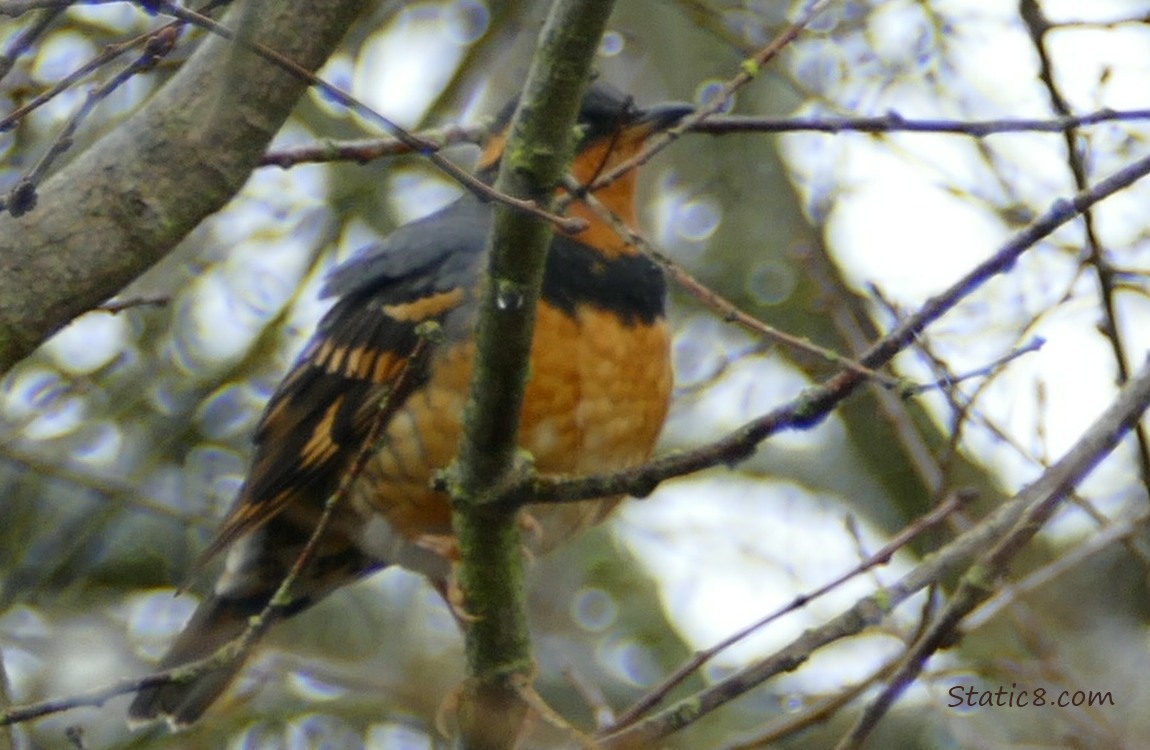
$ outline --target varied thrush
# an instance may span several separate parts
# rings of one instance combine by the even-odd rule
[[[420,540],[451,535],[448,496],[432,488],[432,476],[455,457],[472,366],[478,290],[486,259],[484,249],[493,214],[492,205],[469,193],[437,213],[402,227],[332,271],[322,292],[336,301],[269,402],[257,428],[250,472],[217,536],[201,559],[228,548],[223,572],[159,666],[166,669],[205,657],[244,632],[251,617],[263,610],[317,526],[325,504],[367,439],[381,402],[419,344],[421,322],[436,321],[443,334],[428,356],[424,376],[387,420],[379,448],[336,509],[310,563],[292,589],[293,600],[278,615],[290,617],[340,587],[393,563],[418,571],[443,588],[452,566],[439,549]],[[660,269],[574,195],[568,214],[584,219],[588,227],[573,235],[556,233],[549,249],[530,358],[530,377],[521,414],[520,441],[542,473],[598,474],[635,465],[647,460],[663,425],[673,383],[665,318],[665,279]],[[665,104],[642,110],[608,84],[594,83],[583,100],[578,118],[580,137],[571,173],[583,186],[638,152],[648,137],[671,126],[691,110],[687,105]],[[193,723],[225,689],[242,665],[236,663],[185,682],[143,688],[128,711],[132,724],[165,717],[174,728]],[[531,551],[542,552],[605,516],[621,498],[529,506],[533,529],[524,539]],[[593,194],[630,228],[636,228],[634,170]],[[494,181],[515,103],[504,109],[479,158],[478,177]]]

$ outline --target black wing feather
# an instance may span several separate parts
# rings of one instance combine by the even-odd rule
[[[368,435],[376,409],[406,365],[420,339],[415,327],[424,321],[407,316],[400,319],[388,312],[433,296],[461,290],[445,309],[437,309],[431,318],[441,321],[470,299],[490,219],[490,209],[469,196],[422,221],[407,226],[330,272],[323,294],[338,298],[269,402],[257,428],[253,461],[246,481],[218,535],[201,556],[202,563],[240,537],[261,526],[293,502],[321,504],[335,489]]]

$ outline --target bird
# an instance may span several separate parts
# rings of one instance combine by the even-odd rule
[[[275,610],[277,618],[295,615],[340,587],[394,564],[422,573],[443,591],[451,574],[452,559],[435,540],[451,539],[451,502],[431,479],[454,459],[472,370],[479,290],[487,259],[485,245],[493,217],[492,202],[468,192],[444,209],[405,225],[331,270],[320,293],[335,300],[269,401],[256,428],[249,472],[218,532],[194,568],[226,550],[222,572],[157,666],[161,671],[204,658],[245,632],[252,617],[262,612],[317,527],[326,503],[364,447],[383,402],[422,345],[421,325],[435,323],[439,340],[427,350],[423,367],[389,410],[374,451],[334,509],[309,564],[294,582],[290,601]],[[529,376],[520,417],[519,443],[542,473],[571,475],[601,473],[643,464],[650,457],[668,411],[672,387],[666,281],[661,268],[599,214],[568,181],[568,215],[584,220],[584,229],[568,235],[556,229],[549,247],[529,358]],[[639,152],[652,135],[667,130],[693,110],[688,104],[666,103],[643,109],[613,86],[595,80],[581,100],[571,177],[582,187]],[[237,660],[190,680],[140,688],[127,713],[132,727],[165,719],[174,731],[193,724],[228,687],[243,665]],[[604,518],[622,498],[608,498],[526,507],[524,545],[533,554],[541,554]],[[634,169],[591,195],[631,230],[637,230]],[[516,101],[503,108],[481,149],[475,177],[490,184],[497,175]]]

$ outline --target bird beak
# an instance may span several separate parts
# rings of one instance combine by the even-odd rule
[[[654,132],[665,130],[672,127],[685,117],[693,113],[695,109],[693,105],[683,102],[666,102],[655,105],[640,112],[635,121],[635,125],[647,125]]]

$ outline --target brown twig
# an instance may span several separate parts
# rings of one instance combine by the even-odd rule
[[[1014,502],[1021,506],[1019,518],[982,558],[967,571],[953,596],[940,615],[906,654],[898,670],[878,697],[871,702],[852,729],[837,746],[835,750],[857,750],[900,695],[919,675],[929,657],[947,644],[964,618],[994,593],[996,580],[1003,576],[1014,557],[1037,533],[1059,507],[1068,494],[1136,425],[1150,404],[1150,358],[1136,377],[1130,381],[1110,407],[1097,419],[1065,456],[1053,465],[1035,482],[1022,491]]]
[[[620,715],[612,726],[604,730],[604,734],[617,732],[636,722],[662,702],[672,690],[721,652],[743,640],[767,625],[823,596],[856,576],[888,563],[894,554],[919,535],[936,526],[972,500],[972,496],[962,492],[954,492],[930,512],[906,526],[885,545],[854,568],[809,593],[797,595],[792,601],[711,647],[698,652],[655,688]]]
[[[1059,132],[1069,127],[1081,127],[1110,122],[1150,119],[1150,110],[1101,110],[1087,115],[1035,119],[955,120],[907,119],[893,113],[876,117],[828,118],[789,118],[729,115],[713,116],[692,126],[688,132],[719,136],[742,133],[818,132],[834,134],[855,132],[874,133],[912,132],[964,135],[979,138],[999,133],[1024,132]],[[267,152],[259,165],[286,168],[305,163],[351,162],[362,163],[382,158],[423,152],[397,137],[370,139],[325,141]],[[428,148],[440,149],[450,145],[479,142],[486,131],[483,127],[454,126],[412,134]]]
[[[751,421],[709,445],[659,458],[641,466],[609,474],[575,478],[536,477],[508,494],[509,501],[517,502],[528,495],[533,502],[562,502],[621,494],[645,496],[664,480],[719,465],[730,465],[746,459],[764,439],[784,429],[803,429],[819,422],[863,382],[864,376],[855,371],[845,370],[818,386],[810,388],[795,400]],[[921,332],[996,275],[1008,272],[1027,250],[1088,208],[1135,183],[1150,172],[1150,157],[1144,157],[1069,198],[1058,200],[1044,213],[1029,225],[1016,233],[996,252],[940,294],[927,300],[921,309],[868,349],[858,360],[864,367],[874,369],[883,366],[914,341]]]
[[[715,312],[725,322],[734,323],[758,336],[783,345],[793,350],[809,354],[874,380],[891,389],[902,389],[901,383],[836,352],[775,328],[747,313],[718,293],[699,281],[675,261],[658,250],[641,235],[612,213],[594,196],[569,177],[563,181],[570,195],[580,195],[580,199],[621,237],[631,244],[642,249],[644,253],[659,264],[667,275],[698,301]]]
[[[993,134],[1027,132],[1058,132],[1106,123],[1150,120],[1150,109],[1130,110],[1122,111],[1106,109],[1081,115],[1065,113],[1049,118],[1006,118],[979,120],[926,119],[906,118],[893,112],[880,116],[850,117],[773,117],[738,115],[714,116],[690,127],[690,132],[710,134],[814,132],[832,134],[860,132],[874,134],[907,132],[963,135],[975,138],[984,138]]]
[[[653,746],[663,737],[692,722],[777,675],[800,667],[818,649],[880,623],[889,612],[918,592],[963,570],[968,571],[949,605],[912,648],[881,699],[872,705],[858,726],[865,726],[859,737],[845,739],[842,748],[857,747],[877,719],[919,672],[926,657],[945,642],[964,615],[994,591],[989,584],[1057,507],[1067,491],[1079,482],[1117,445],[1150,404],[1150,364],[1126,386],[1112,404],[1059,461],[1015,497],[996,508],[988,517],[922,562],[895,583],[860,601],[827,623],[807,630],[784,648],[659,713],[599,741],[607,750]]]
[[[739,72],[727,81],[709,102],[671,128],[652,138],[640,152],[599,177],[585,189],[587,193],[592,193],[612,183],[628,172],[644,164],[686,132],[722,109],[734,94],[757,76],[759,72],[799,35],[827,4],[827,0],[812,0],[797,18],[752,57],[744,61]]]
[[[0,119],[0,133],[9,130],[21,119],[113,60],[128,51],[150,42],[154,38],[177,33],[185,25],[183,21],[176,20],[152,31],[144,33],[118,44],[107,45],[98,54],[54,84],[48,89]],[[207,14],[231,0],[212,0],[198,9],[199,14]]]
[[[378,449],[378,443],[388,421],[417,384],[438,335],[437,328],[424,326],[414,350],[391,388],[380,400],[377,414],[354,460],[335,491],[326,501],[322,515],[307,542],[264,609],[252,619],[244,633],[201,660],[138,678],[122,680],[65,698],[11,707],[0,712],[0,727],[83,706],[99,706],[111,698],[157,685],[189,682],[201,675],[243,659],[259,639],[278,618],[280,612],[290,601],[291,588],[311,559],[336,507],[350,492],[351,487]]]
[[[160,59],[168,54],[174,47],[177,31],[173,29],[150,36],[141,55],[111,78],[88,93],[84,102],[63,127],[49,148],[30,171],[21,178],[9,193],[6,199],[0,200],[0,211],[5,209],[16,218],[35,208],[36,203],[36,188],[56,160],[72,146],[74,134],[97,104],[135,75],[152,69]]]
[[[1115,363],[1118,384],[1126,383],[1130,375],[1130,355],[1122,338],[1117,301],[1117,275],[1098,236],[1093,210],[1083,211],[1086,256],[1085,261],[1093,271],[1097,282],[1104,322],[1101,327],[1102,335],[1108,340]],[[1039,79],[1049,94],[1054,111],[1065,118],[1072,109],[1056,79],[1047,41],[1048,32],[1055,27],[1046,16],[1038,0],[1019,0],[1019,15],[1031,39],[1039,60]],[[1062,130],[1067,157],[1067,162],[1077,190],[1085,189],[1089,180],[1078,131],[1075,125],[1069,125]],[[1141,424],[1134,427],[1137,440],[1140,474],[1144,485],[1150,488],[1150,434]]]
[[[417,153],[410,143],[397,138],[381,138],[349,141],[331,141],[267,152],[260,162],[260,166],[277,166],[285,169],[303,163],[352,162],[363,164],[380,158]],[[437,150],[460,143],[478,143],[485,132],[485,128],[477,127],[450,126],[441,129],[414,134],[428,148],[433,147]]]
[[[545,221],[565,232],[573,233],[587,228],[581,219],[565,217],[542,209],[533,201],[517,199],[499,192],[438,153],[438,145],[409,132],[350,94],[329,83],[278,52],[251,40],[245,35],[228,28],[207,17],[164,0],[155,3],[159,11],[200,27],[240,45],[295,76],[319,88],[342,105],[360,113],[377,123],[414,153],[418,153],[448,176],[481,199],[501,202],[517,210]]]
[[[93,309],[95,310],[115,314],[137,307],[151,306],[160,307],[167,306],[171,301],[170,295],[156,295],[112,300]]]
[[[867,133],[888,133],[907,132],[963,135],[978,138],[1001,133],[1028,132],[1059,132],[1072,127],[1078,128],[1105,123],[1150,120],[1150,110],[1114,110],[1106,109],[1083,115],[1071,115],[1041,119],[1008,118],[985,120],[907,119],[895,113],[872,117],[798,118],[733,115],[717,115],[692,125],[687,132],[719,136],[744,133],[819,132],[833,134],[858,132]],[[268,152],[259,165],[287,168],[302,163],[323,163],[337,161],[365,162],[384,157],[420,153],[413,145],[397,138],[326,141]],[[456,126],[413,134],[421,141],[438,149],[461,143],[479,143],[485,131],[482,127]]]

